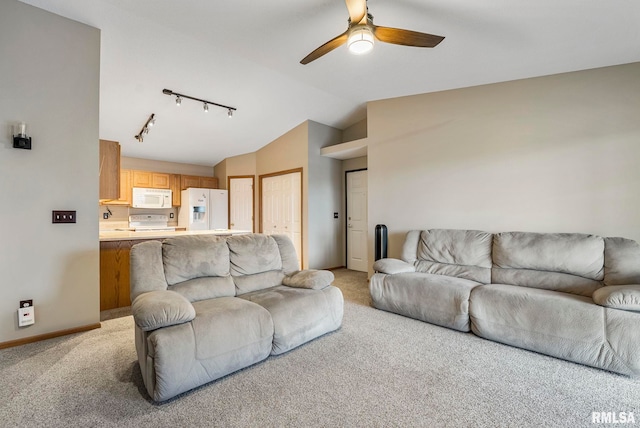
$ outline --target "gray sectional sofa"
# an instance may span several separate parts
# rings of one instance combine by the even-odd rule
[[[471,331],[480,337],[579,363],[627,375],[640,376],[640,246],[634,241],[622,238],[611,238],[582,234],[506,232],[493,234],[481,231],[432,229],[408,231],[402,251],[402,259],[383,259],[375,262],[370,288],[374,307],[461,331]]]
[[[339,289],[331,285],[334,278],[330,271],[299,270],[295,249],[287,236],[251,234],[225,238],[210,236],[183,236],[137,244],[131,249],[131,307],[135,324],[135,344],[144,383],[153,400],[162,401],[275,355],[283,353],[341,326],[343,314],[343,296]]]

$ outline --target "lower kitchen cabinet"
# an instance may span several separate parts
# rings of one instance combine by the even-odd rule
[[[105,310],[131,306],[130,295],[130,251],[132,246],[146,240],[119,240],[117,241],[106,241],[100,242],[100,311]]]

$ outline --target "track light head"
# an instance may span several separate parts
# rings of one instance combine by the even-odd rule
[[[148,134],[149,132],[149,128],[155,124],[155,115],[156,114],[152,113],[147,120],[143,126],[138,134],[133,137],[139,142],[143,142],[144,135]]]
[[[208,113],[209,111],[209,107],[207,103],[204,103],[204,104],[203,108],[205,113]]]
[[[233,111],[232,109],[228,109],[228,118],[232,118],[233,116]]]
[[[182,98],[179,96],[177,96],[176,99],[176,106],[180,106],[182,101]]]

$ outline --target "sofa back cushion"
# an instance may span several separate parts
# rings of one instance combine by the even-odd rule
[[[284,277],[282,260],[278,244],[272,236],[259,234],[233,236],[227,239],[227,244],[229,249],[230,269],[237,291],[238,295],[253,291],[281,285]]]
[[[235,296],[235,289],[230,274],[229,250],[225,238],[207,235],[200,236],[181,236],[166,239],[162,245],[162,258],[166,280],[170,290],[178,292],[192,302],[210,298]]]
[[[504,232],[494,235],[493,256],[492,283],[508,284],[566,292],[590,297],[594,290],[601,287],[604,276],[604,239],[600,236],[572,233],[550,233]]]
[[[606,285],[617,285],[640,284],[640,246],[636,241],[628,239],[616,237],[605,238],[604,271],[604,281]]]
[[[486,232],[473,230],[430,229],[420,232],[417,244],[415,261],[416,271],[462,278],[484,283],[489,283],[491,279],[491,270],[492,262],[491,258],[492,234]],[[407,237],[411,240],[415,240],[415,233],[410,232]],[[405,248],[403,256],[407,256],[407,249]]]

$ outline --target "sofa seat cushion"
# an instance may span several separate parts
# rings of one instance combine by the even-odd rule
[[[616,309],[640,312],[640,285],[634,285],[612,286],[607,286],[599,289],[594,292],[592,297],[595,303],[599,305],[611,308]]]
[[[416,319],[461,331],[470,331],[469,321],[468,302],[471,290],[480,285],[480,283],[466,279],[434,274],[416,272],[390,275],[375,273],[370,280],[370,291],[375,308],[396,313]]]
[[[501,284],[489,284],[473,289],[470,299],[470,314],[472,331],[477,335],[495,341],[583,364],[625,374],[640,374],[640,329],[633,327],[639,320],[636,313],[610,310],[594,304],[590,298],[561,292]]]
[[[344,301],[341,291],[332,285],[319,290],[296,288],[285,286],[277,286],[268,289],[260,290],[242,295],[239,299],[245,299],[263,307],[270,313],[273,320],[274,332],[271,354],[276,355],[281,354],[321,335],[339,328],[342,322]]]
[[[273,333],[273,325],[270,314],[263,307],[235,297],[222,297],[193,303],[197,316],[190,322],[155,330],[148,335],[148,356],[152,361],[152,366],[155,373],[155,384],[151,395],[154,400],[161,401],[223,376],[267,358],[270,352]]]
[[[191,302],[220,297],[233,297],[236,293],[236,287],[231,276],[227,276],[205,277],[195,278],[168,286],[168,289],[180,294]]]

